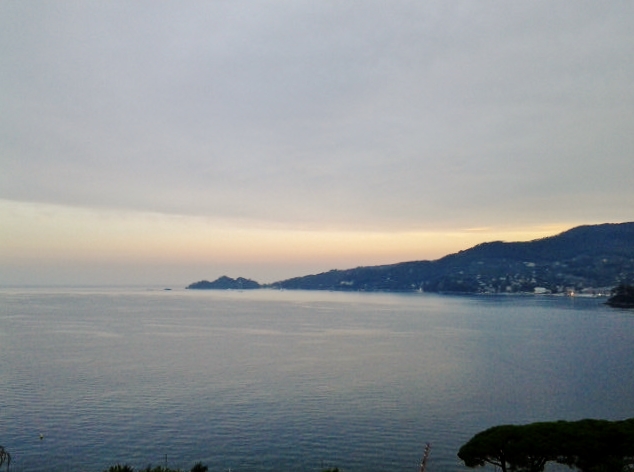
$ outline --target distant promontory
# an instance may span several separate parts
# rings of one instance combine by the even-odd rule
[[[200,281],[187,288],[236,289],[257,288],[344,291],[392,292],[481,293],[487,294],[510,293],[609,295],[613,287],[634,284],[634,222],[627,223],[578,226],[555,236],[524,242],[487,242],[434,261],[423,260],[324,272],[319,274],[296,277],[265,285],[243,278],[234,279],[222,277],[213,282]]]

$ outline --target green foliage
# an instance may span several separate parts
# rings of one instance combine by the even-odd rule
[[[630,470],[634,467],[634,419],[613,422],[587,419],[575,422],[564,421],[537,423],[525,425],[503,425],[490,428],[477,434],[459,450],[458,455],[468,467],[478,467],[490,464],[500,468],[504,472],[542,472],[547,462],[555,462],[566,465],[582,472],[622,472]]]
[[[0,446],[0,466],[1,468],[4,463],[6,463],[6,468],[8,472],[10,466],[11,460],[11,456],[9,452],[2,446]]]
[[[503,472],[507,471],[508,464],[512,461],[512,457],[514,444],[520,439],[519,426],[511,425],[503,425],[490,428],[475,435],[471,440],[461,447],[458,453],[458,457],[464,462],[467,467],[481,467],[488,463],[497,467],[500,467]]]
[[[166,467],[161,466],[157,466],[153,467],[149,464],[146,468],[139,472],[182,472],[179,470],[173,470]]]
[[[634,286],[630,285],[622,284],[612,290],[612,296],[608,299],[607,304],[615,307],[626,308],[630,308],[634,307]]]
[[[161,466],[156,466],[148,465],[143,469],[139,469],[139,472],[183,472],[179,469],[172,469],[167,467]],[[117,464],[113,466],[103,472],[135,472],[135,470],[132,466],[125,464],[126,465]],[[200,462],[198,462],[192,467],[190,472],[208,472],[208,467]]]
[[[208,467],[204,465],[200,462],[197,462],[192,468],[190,472],[206,472],[208,471]]]
[[[134,468],[132,466],[125,464],[124,465],[120,464],[115,464],[117,465],[111,466],[108,470],[107,468],[107,472],[134,472]]]

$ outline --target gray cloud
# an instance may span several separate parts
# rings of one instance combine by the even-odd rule
[[[537,223],[558,221],[564,211],[571,219],[597,221],[631,219],[634,125],[634,39],[630,26],[634,6],[626,2],[359,2],[355,1],[319,2],[4,2],[0,7],[0,101],[3,111],[0,117],[0,197],[5,199],[249,219],[288,225],[391,228],[493,224],[500,222]]]

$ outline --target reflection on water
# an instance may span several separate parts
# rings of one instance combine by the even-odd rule
[[[187,469],[200,459],[214,470],[254,471],[315,470],[336,465],[348,471],[415,471],[426,441],[432,443],[429,471],[463,470],[455,455],[459,446],[480,430],[496,424],[590,417],[616,419],[634,416],[633,353],[634,315],[608,309],[599,300],[546,297],[451,297],[423,294],[374,294],[278,291],[243,291],[51,290],[0,290],[1,444],[14,454],[14,470],[102,470],[118,461],[140,466],[165,463]]]

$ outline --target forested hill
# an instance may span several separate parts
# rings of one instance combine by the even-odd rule
[[[273,288],[319,290],[356,291],[410,291],[484,293],[506,293],[529,292],[554,293],[586,291],[592,293],[621,284],[634,282],[634,222],[629,223],[580,226],[555,236],[527,242],[494,242],[484,243],[434,261],[417,261],[378,266],[362,267],[345,270],[333,270],[324,273],[288,279],[271,284]]]

